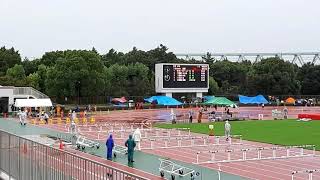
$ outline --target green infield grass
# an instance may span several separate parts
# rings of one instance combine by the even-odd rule
[[[267,143],[281,145],[316,145],[316,150],[320,150],[320,121],[316,121],[302,122],[294,120],[272,120],[256,121],[252,120],[250,121],[229,121],[232,128],[231,133],[234,135],[242,135],[242,139],[248,140]],[[157,124],[154,126],[161,128],[190,128],[192,132],[206,134],[210,133],[209,132],[208,124],[214,124],[214,135],[224,135],[224,122],[215,122],[213,123],[204,123],[200,124],[196,123],[188,124]]]

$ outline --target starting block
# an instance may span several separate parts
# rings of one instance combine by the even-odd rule
[[[199,172],[195,173],[195,170],[180,165],[173,162],[168,159],[163,159],[159,158],[160,162],[159,172],[161,177],[164,177],[165,174],[164,173],[166,172],[170,174],[171,175],[171,179],[175,179],[175,175],[182,177],[189,175],[190,175],[192,180],[193,178],[194,180],[195,176],[199,176],[200,174]]]
[[[61,124],[62,123],[62,119],[60,118],[57,119],[57,124]]]
[[[76,125],[77,124],[79,123],[79,119],[77,118],[76,117],[74,121]]]
[[[48,124],[53,124],[53,119],[51,117],[48,121]]]
[[[66,118],[66,124],[70,124],[70,118]]]
[[[31,124],[36,124],[36,120],[34,119],[32,119],[31,122]]]
[[[90,123],[93,124],[95,123],[95,118],[93,117],[90,118]]]
[[[87,123],[87,118],[84,117],[82,120],[82,123],[85,124]]]
[[[45,123],[45,121],[44,120],[40,120],[39,123],[39,124],[44,125]]]

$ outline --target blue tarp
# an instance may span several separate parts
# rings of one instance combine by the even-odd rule
[[[144,100],[150,103],[153,103],[151,102],[156,101],[157,104],[161,105],[172,106],[180,105],[184,104],[180,102],[173,98],[165,96],[152,96],[152,97],[145,99]]]
[[[239,102],[242,104],[265,104],[269,102],[264,98],[264,96],[260,95],[259,95],[252,97],[245,96],[241,95],[239,95]]]
[[[205,96],[203,97],[205,102],[208,101],[212,100],[216,97],[214,96]]]

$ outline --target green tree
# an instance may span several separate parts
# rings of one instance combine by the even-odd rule
[[[66,51],[50,51],[52,52],[47,52],[43,55],[39,61],[40,61],[39,64],[42,64],[49,67],[55,65],[57,60],[60,58],[65,58],[65,55]],[[68,49],[67,51],[69,51]]]
[[[17,64],[21,64],[21,58],[19,52],[14,49],[13,47],[9,49],[5,49],[7,48],[3,46],[3,47],[0,48],[0,76],[4,76],[7,71],[7,69],[11,68]]]
[[[27,86],[28,84],[25,80],[26,78],[24,69],[22,65],[20,65],[16,64],[14,67],[7,69],[6,76],[8,81],[10,82],[6,85],[15,86]]]
[[[160,63],[180,63],[184,62],[185,63],[186,61],[179,59],[171,52],[167,52],[168,50],[168,48],[164,45],[160,44],[160,46],[154,49],[147,51],[147,59],[145,63],[144,63],[150,70],[154,71],[155,67],[155,64]]]
[[[142,96],[150,94],[150,91],[153,90],[153,87],[150,87],[150,82],[151,84],[149,77],[149,68],[143,64],[139,63],[135,63],[137,64],[132,64],[128,66],[128,79],[128,94],[131,96]]]
[[[310,95],[317,95],[319,94],[320,84],[320,66],[309,63],[304,65],[299,69],[298,75],[298,79],[301,83],[301,94]]]
[[[123,65],[115,64],[107,68],[107,69],[105,77],[106,77],[107,81],[111,83],[111,85],[108,90],[107,93],[108,95],[115,96],[119,96],[117,97],[124,96],[128,96],[129,94],[127,89],[128,87],[128,67]]]
[[[41,79],[39,75],[35,72],[36,73],[29,74],[26,78],[26,79],[28,86],[30,86],[36,89],[41,91],[40,85],[39,84],[41,83],[39,83]]]
[[[26,58],[22,61],[21,65],[22,64],[25,71],[25,74],[28,75],[33,73],[37,71],[39,63],[39,59],[36,59],[31,61],[27,58]]]
[[[212,76],[218,84],[219,88],[220,87],[223,94],[237,94],[245,92],[247,87],[247,73],[250,68],[250,63],[246,62],[233,62],[226,60],[222,61],[217,61],[210,65],[210,76]]]
[[[15,66],[14,64],[14,67],[8,69],[6,75],[7,76],[10,78],[19,79],[23,79],[27,76],[25,76],[25,72],[23,66],[21,65],[16,64]]]
[[[122,52],[118,52],[113,49],[110,49],[107,54],[103,55],[102,56],[102,60],[105,66],[110,67],[112,65],[117,63],[118,64],[124,64],[123,59],[124,54]]]
[[[215,59],[213,58],[211,53],[207,52],[206,55],[202,56],[202,60],[206,63],[211,64],[215,62]]]
[[[37,70],[36,73],[39,78],[38,81],[39,88],[38,89],[43,92],[45,92],[45,81],[47,78],[47,67],[45,65],[41,64],[42,65],[39,65]]]
[[[67,50],[69,51],[64,52],[66,58],[58,58],[55,65],[52,67],[48,67],[47,71],[45,83],[46,91],[49,95],[54,96],[78,96],[78,92],[80,92],[80,96],[93,96],[100,95],[104,94],[104,81],[103,77],[104,67],[100,56],[94,52],[90,51],[71,51]]]
[[[297,73],[298,67],[289,62],[285,62],[284,60],[277,58],[267,58],[253,65],[248,74],[248,86],[250,94],[255,94],[259,93],[264,94],[281,95],[285,94],[286,95],[298,94],[300,90],[300,83],[297,79]]]
[[[139,50],[135,47],[133,47],[133,49],[124,55],[123,63],[124,65],[128,65],[133,64],[137,62],[147,65],[149,67],[151,59],[149,57],[147,52],[140,50]]]
[[[211,95],[215,95],[220,93],[219,87],[217,82],[215,81],[213,77],[209,77],[209,87],[208,94]]]

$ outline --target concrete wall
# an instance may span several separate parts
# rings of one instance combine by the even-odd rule
[[[1,87],[0,90],[0,97],[9,97],[9,101],[8,108],[9,112],[11,112],[11,106],[14,102],[13,88],[7,88]]]

